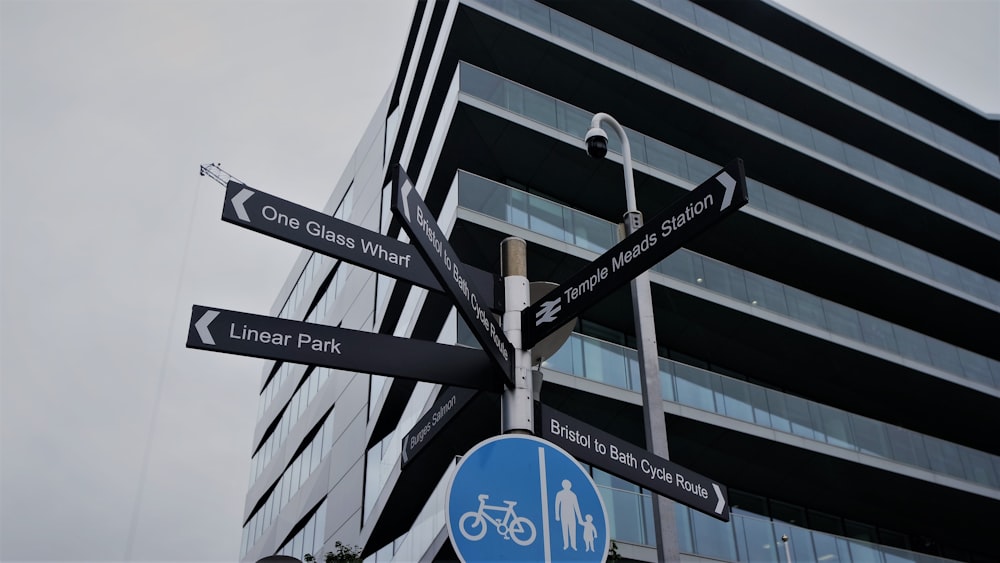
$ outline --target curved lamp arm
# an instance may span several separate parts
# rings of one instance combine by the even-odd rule
[[[615,132],[621,141],[625,181],[627,210],[630,213],[638,211],[636,203],[631,153],[630,146],[627,136],[624,129],[613,117],[606,113],[600,112],[594,115],[591,122],[591,129],[601,128],[601,122],[607,123]]]

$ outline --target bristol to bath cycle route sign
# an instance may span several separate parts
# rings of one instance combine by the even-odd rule
[[[730,515],[727,487],[680,465],[654,455],[646,450],[545,405],[536,404],[537,435],[563,448],[581,461],[598,467],[625,480],[723,521],[729,521]]]
[[[464,563],[482,561],[604,563],[610,541],[606,511],[600,494],[590,476],[573,457],[554,444],[536,437],[509,434],[488,439],[475,446],[462,458],[453,475],[447,491],[446,505],[448,533],[457,554]]]
[[[451,296],[459,313],[470,328],[482,348],[494,361],[503,377],[503,382],[509,387],[514,387],[513,348],[502,329],[493,316],[488,303],[474,281],[468,275],[467,266],[462,263],[412,182],[401,166],[395,165],[393,172],[393,185],[392,210],[441,285]]]

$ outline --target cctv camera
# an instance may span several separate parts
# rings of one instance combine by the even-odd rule
[[[787,534],[783,534],[781,537],[781,541],[784,542],[788,542],[789,538]]]
[[[604,158],[607,152],[607,135],[604,130],[598,127],[589,129],[586,136],[587,150],[589,155],[594,158]]]

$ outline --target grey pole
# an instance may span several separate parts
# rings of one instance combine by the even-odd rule
[[[522,434],[533,435],[534,396],[533,392],[530,351],[522,350],[521,312],[529,305],[529,286],[527,275],[526,242],[521,238],[511,237],[501,241],[501,274],[504,283],[505,305],[502,324],[505,335],[513,347],[515,388],[511,389],[505,387],[501,400],[502,418],[502,430],[504,434]]]
[[[781,535],[781,541],[783,542],[785,550],[786,558],[787,563],[793,563],[790,551],[789,541],[789,537],[786,535]]]
[[[669,460],[669,454],[659,375],[659,361],[649,276],[648,272],[644,272],[631,281],[632,299],[642,392],[645,429],[646,449],[657,456]],[[608,124],[616,133],[621,140],[627,204],[627,211],[623,217],[626,233],[630,235],[643,225],[642,215],[637,209],[635,194],[630,144],[623,128],[614,118],[605,113],[597,113],[592,117],[591,130],[598,129],[602,122]],[[654,523],[659,536],[656,543],[658,561],[680,561],[674,502],[667,498],[650,492],[653,497],[653,509]]]

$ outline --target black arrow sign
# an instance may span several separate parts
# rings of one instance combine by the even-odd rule
[[[497,391],[502,387],[496,382],[494,365],[479,350],[404,338],[195,305],[192,310],[186,347],[253,357],[410,379],[476,389]]]
[[[403,438],[401,454],[401,468],[406,466],[434,437],[453,417],[467,405],[476,394],[475,390],[454,387],[450,387],[443,390],[436,402]]]
[[[737,159],[653,218],[644,225],[586,266],[549,294],[552,298],[539,300],[522,311],[523,348],[528,349],[594,304],[665,258],[716,222],[736,211],[748,201],[746,184],[742,161]]]
[[[648,451],[549,407],[536,402],[537,435],[561,447],[576,458],[637,485],[669,498],[724,521],[729,521],[730,513],[727,487],[670,461],[654,455]]]
[[[234,181],[228,181],[222,217],[225,221],[322,254],[435,291],[444,291],[426,264],[411,245],[277,197]],[[469,277],[475,279],[486,302],[492,308],[494,304],[493,277],[490,273],[463,264]]]
[[[392,200],[392,210],[441,285],[451,294],[457,309],[483,348],[496,363],[505,378],[504,383],[510,387],[514,387],[513,370],[513,348],[500,327],[494,319],[488,305],[476,284],[468,275],[467,267],[459,261],[458,257],[419,194],[401,166],[396,165],[393,175],[394,196]]]

